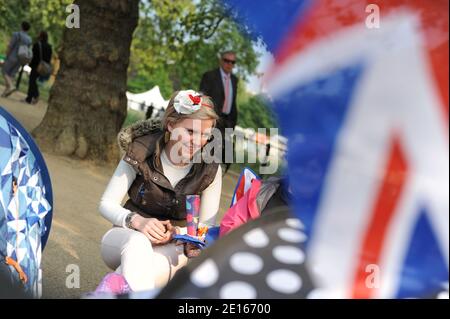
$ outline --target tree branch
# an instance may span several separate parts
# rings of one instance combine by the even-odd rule
[[[204,39],[208,39],[214,35],[214,34],[217,30],[220,24],[223,20],[225,17],[226,16],[221,16],[217,21],[214,26],[212,31],[208,34],[205,35]]]

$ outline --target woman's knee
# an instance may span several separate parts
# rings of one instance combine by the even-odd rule
[[[143,253],[150,253],[154,250],[150,241],[145,235],[140,232],[136,231],[133,231],[128,237],[125,243],[124,242],[123,250],[126,250],[139,251]]]
[[[118,242],[117,243],[117,238],[114,234],[114,229],[110,229],[102,238],[101,243],[101,254],[102,258],[105,263],[110,269],[115,270],[120,264],[121,255],[120,246]]]
[[[110,268],[116,268],[120,263],[121,258],[124,253],[133,252],[143,253],[148,252],[152,252],[152,247],[151,243],[145,235],[139,232],[121,228],[111,228],[103,237],[101,243],[101,254],[104,261]]]

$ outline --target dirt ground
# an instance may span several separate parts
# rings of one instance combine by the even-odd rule
[[[103,235],[112,225],[100,215],[97,208],[100,198],[113,172],[113,168],[102,167],[70,158],[43,153],[51,177],[54,200],[53,220],[49,238],[42,257],[43,280],[43,298],[79,298],[83,294],[94,290],[101,279],[109,270],[104,264],[100,255],[100,242]],[[17,92],[6,98],[0,98],[0,105],[10,113],[29,131],[35,128],[41,121],[45,114],[47,106],[45,102],[41,101],[35,105],[30,105],[20,101],[26,97],[21,93]],[[221,217],[230,203],[233,190],[237,180],[236,174],[231,173],[224,176],[223,180],[221,204],[219,218]],[[66,280],[70,287],[73,282],[71,275],[78,269],[80,274],[80,288],[67,288]],[[0,86],[0,92],[4,88]]]

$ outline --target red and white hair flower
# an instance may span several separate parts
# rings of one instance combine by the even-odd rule
[[[210,107],[210,106],[202,103],[202,95],[194,90],[183,90],[178,92],[178,93],[174,99],[174,103],[173,104],[176,111],[180,114],[191,114],[199,110],[202,106],[206,106]]]

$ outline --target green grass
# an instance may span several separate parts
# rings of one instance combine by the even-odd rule
[[[145,113],[143,112],[137,111],[130,109],[128,109],[126,118],[122,126],[122,127],[126,127],[136,122],[137,121],[146,119],[145,118]]]

